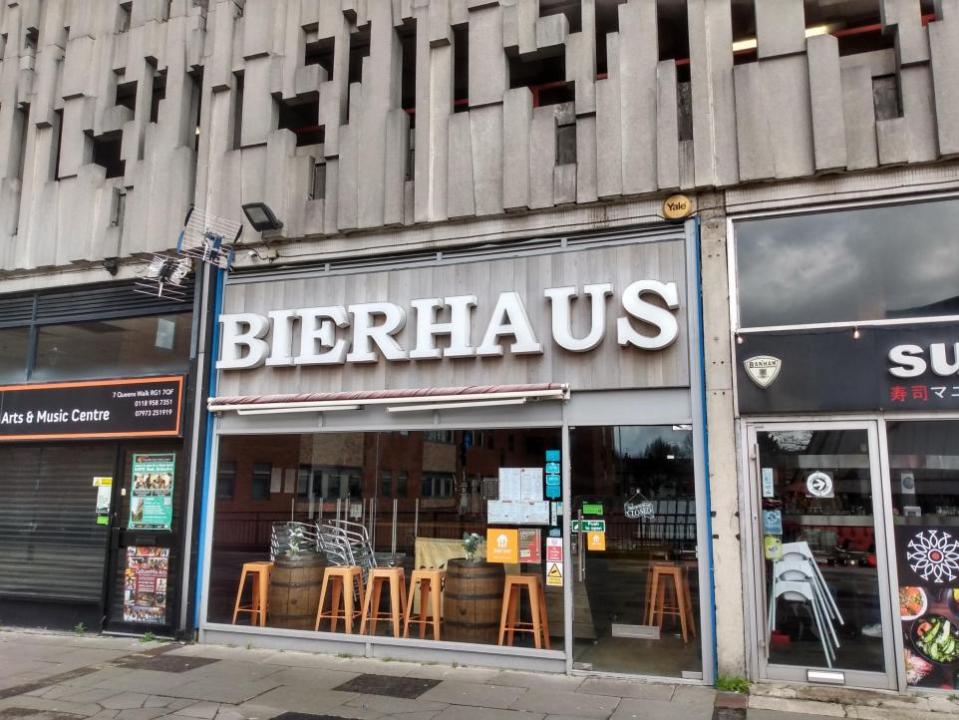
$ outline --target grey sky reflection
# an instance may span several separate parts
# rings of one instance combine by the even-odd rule
[[[736,224],[736,238],[741,324],[745,327],[909,317],[924,313],[902,312],[951,299],[952,312],[959,311],[959,241],[955,235],[959,220],[959,199],[941,202],[840,211],[835,212],[744,221]]]

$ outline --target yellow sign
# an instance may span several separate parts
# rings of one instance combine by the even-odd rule
[[[666,198],[663,203],[663,215],[666,220],[678,220],[683,219],[689,216],[693,213],[693,201],[688,196],[680,194],[675,194]]]
[[[563,571],[561,563],[553,562],[549,562],[546,577],[546,586],[563,587]]]
[[[510,564],[519,563],[519,538],[517,529],[487,528],[487,562],[493,563]]]
[[[589,532],[587,535],[587,549],[591,551],[606,551],[606,545],[605,532],[600,532]]]
[[[112,486],[112,476],[93,476],[93,487],[108,487]]]

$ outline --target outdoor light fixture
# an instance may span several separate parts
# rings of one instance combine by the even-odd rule
[[[278,230],[282,228],[283,224],[275,215],[271,209],[267,204],[260,202],[242,204],[242,208],[249,222],[254,229],[259,232]]]

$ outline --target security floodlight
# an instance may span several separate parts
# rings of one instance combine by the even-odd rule
[[[262,202],[242,204],[242,208],[247,218],[251,225],[256,231],[261,232],[278,230],[282,228],[283,224],[275,215],[269,206]]]

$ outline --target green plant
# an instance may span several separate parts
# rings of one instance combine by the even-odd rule
[[[721,675],[716,679],[715,686],[717,690],[744,694],[748,694],[750,686],[749,680],[738,676]]]
[[[467,560],[471,562],[476,559],[476,553],[482,538],[478,533],[464,533],[462,541],[463,547],[467,557]]]
[[[140,643],[146,643],[154,641],[156,638],[153,633],[148,631],[144,633],[140,639]]]
[[[74,626],[73,631],[78,635],[84,635],[87,629],[83,622],[79,622]]]

